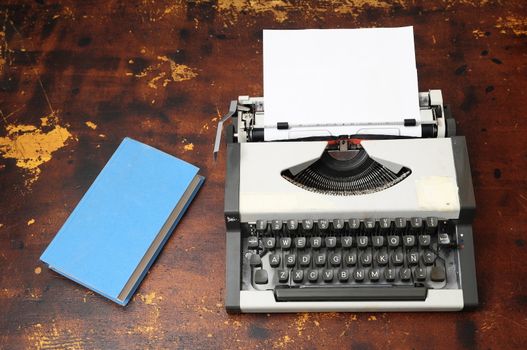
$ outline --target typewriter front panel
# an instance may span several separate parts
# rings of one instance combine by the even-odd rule
[[[307,190],[287,179],[283,175],[284,170],[307,166],[320,158],[327,146],[327,142],[285,142],[241,143],[240,174],[240,213],[242,222],[254,222],[261,219],[271,220],[275,219],[290,220],[317,219],[321,217],[347,219],[351,217],[364,219],[370,217],[436,217],[444,219],[455,219],[459,217],[459,203],[453,153],[450,139],[403,139],[399,140],[380,140],[362,141],[363,147],[370,158],[397,171],[402,167],[409,169],[411,173],[393,186],[355,195],[336,195],[331,192],[324,193]]]

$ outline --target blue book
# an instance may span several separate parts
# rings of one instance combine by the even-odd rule
[[[156,149],[129,138],[125,138],[42,255],[40,259],[53,270],[123,306],[127,304],[205,179],[197,173],[199,168]]]

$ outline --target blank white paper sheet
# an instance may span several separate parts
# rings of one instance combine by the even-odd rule
[[[417,74],[415,59],[413,27],[395,28],[339,29],[279,30],[263,30],[265,140],[278,140],[316,136],[332,136],[362,134],[377,134],[411,136],[421,136],[421,126],[407,127],[403,125],[405,119],[415,119],[418,125],[420,121]],[[290,129],[278,130],[275,126],[280,122],[287,122]]]

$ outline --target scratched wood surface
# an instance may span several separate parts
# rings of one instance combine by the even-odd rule
[[[0,14],[0,349],[184,348],[351,348],[356,349],[527,348],[527,267],[525,263],[527,232],[527,101],[527,5],[522,1],[441,0],[436,2],[347,0],[314,2],[242,0],[218,1],[55,1],[40,0],[29,2],[2,1]],[[467,136],[478,208],[475,224],[477,272],[481,305],[477,311],[457,313],[339,313],[272,315],[227,315],[224,310],[224,233],[223,212],[224,154],[213,164],[211,154],[216,122],[230,100],[242,94],[262,96],[262,28],[342,28],[414,25],[420,89],[442,88],[445,101],[451,105],[460,133]],[[127,308],[122,308],[53,273],[38,261],[42,252],[125,135],[197,164],[208,180]]]

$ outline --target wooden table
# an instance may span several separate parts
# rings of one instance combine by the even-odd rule
[[[417,1],[324,1],[317,3],[294,1],[134,1],[31,1],[0,4],[0,263],[0,349],[111,348],[352,348],[356,349],[527,348],[527,268],[526,259],[527,195],[526,78],[527,68],[527,6],[522,0],[501,5],[495,1],[455,0],[436,1],[434,5]],[[224,229],[223,214],[224,152],[215,164],[212,159],[212,145],[218,119],[237,95],[262,96],[262,28],[342,28],[414,25],[420,90],[440,87],[457,120],[459,133],[467,136],[478,210],[474,225],[478,281],[481,305],[477,311],[456,313],[342,313],[267,315],[227,315],[224,309]],[[129,305],[123,309],[50,271],[38,259],[43,251],[125,135],[197,164],[208,180]]]

